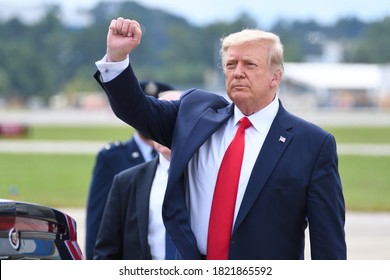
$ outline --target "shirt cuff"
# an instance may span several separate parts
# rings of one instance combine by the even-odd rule
[[[108,82],[112,80],[118,76],[128,67],[129,63],[129,59],[128,55],[125,60],[118,62],[107,62],[106,55],[100,60],[95,62],[95,64],[101,75],[100,79],[103,83]]]

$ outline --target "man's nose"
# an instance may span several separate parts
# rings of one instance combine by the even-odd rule
[[[235,78],[241,78],[245,77],[245,74],[244,69],[242,64],[238,63],[235,69],[234,74]]]

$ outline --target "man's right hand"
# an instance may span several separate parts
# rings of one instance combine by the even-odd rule
[[[134,20],[126,19],[120,17],[111,21],[107,37],[107,62],[117,62],[122,61],[126,59],[128,54],[139,45],[141,41],[142,33],[140,26],[138,22]]]

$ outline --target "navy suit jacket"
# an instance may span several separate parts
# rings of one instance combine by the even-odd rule
[[[229,252],[229,259],[304,259],[305,230],[308,224],[310,231],[311,259],[346,259],[346,248],[344,227],[345,221],[345,208],[341,182],[338,171],[338,161],[335,139],[330,133],[287,112],[280,103],[279,110],[272,124],[251,174],[233,230]],[[179,101],[163,101],[150,99],[144,95],[130,66],[111,82],[100,83],[100,72],[95,73],[95,77],[105,91],[115,114],[125,122],[148,135],[156,141],[170,148],[172,152],[168,183],[163,205],[163,218],[166,228],[183,259],[202,259],[198,249],[196,239],[191,229],[189,212],[186,203],[187,170],[188,163],[205,141],[231,117],[234,111],[233,105],[220,96],[196,89],[187,91]],[[279,140],[282,135],[284,141]]]
[[[151,260],[151,254],[148,242],[149,201],[150,193],[158,162],[158,156],[152,160],[141,164],[121,172],[115,176],[111,190],[108,197],[100,229],[97,238],[94,254],[94,259],[106,259],[119,260],[123,259],[146,260]]]
[[[89,190],[87,203],[86,222],[86,259],[93,259],[93,252],[104,209],[114,176],[125,169],[130,168],[144,162],[145,161],[139,148],[134,139],[133,138],[125,142],[114,142],[104,147],[97,155]]]

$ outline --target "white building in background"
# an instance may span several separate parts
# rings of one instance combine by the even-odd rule
[[[383,107],[390,107],[390,65],[368,64],[322,63],[285,63],[285,69],[284,76],[281,87],[281,98],[288,102],[290,106],[298,107],[304,109],[323,107],[338,108]]]

